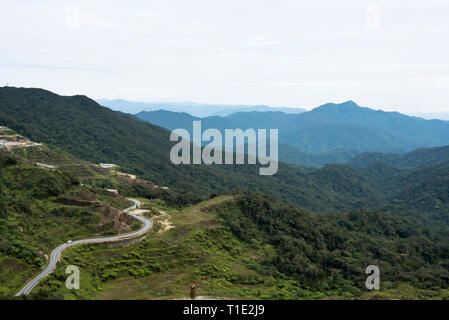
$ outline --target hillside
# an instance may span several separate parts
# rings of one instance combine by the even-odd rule
[[[387,188],[385,196],[370,188],[374,201],[394,199],[387,209],[401,214],[362,210],[344,214],[314,215],[269,197],[251,193],[220,197],[185,209],[174,207],[171,198],[155,196],[152,187],[143,185],[123,186],[124,191],[146,199],[144,208],[153,216],[162,210],[167,213],[173,229],[165,231],[162,217],[157,219],[156,232],[141,243],[130,247],[113,247],[89,246],[70,249],[56,269],[36,290],[33,298],[113,298],[181,298],[187,296],[190,283],[196,282],[198,294],[213,297],[283,299],[311,299],[348,297],[357,298],[363,297],[364,266],[376,262],[385,273],[382,294],[389,298],[404,297],[402,286],[412,286],[413,298],[445,297],[447,293],[445,266],[449,257],[445,246],[449,221],[447,186],[449,182],[449,168],[437,167],[402,171],[376,163],[358,172],[358,180],[369,179],[371,186]],[[102,219],[103,211],[84,205],[99,199],[123,208],[127,204],[116,200],[114,194],[88,185],[80,186],[75,177],[59,168],[85,166],[95,169],[94,165],[44,145],[30,148],[19,148],[9,151],[0,149],[0,182],[3,187],[0,202],[4,216],[0,255],[2,278],[0,295],[10,295],[44,263],[46,254],[53,246],[66,240],[112,232],[109,220]],[[353,191],[354,172],[348,167],[334,165],[310,172],[310,180],[319,182],[322,188],[349,196]],[[70,292],[64,288],[64,267],[75,262],[82,267],[82,291]],[[109,170],[92,171],[74,170],[86,182],[109,182],[108,186],[120,187],[121,182]],[[55,171],[35,164],[36,159],[55,166]],[[70,205],[62,199],[73,199],[84,206]],[[148,284],[147,290],[139,290],[143,282]],[[433,190],[429,196],[422,190]]]
[[[447,298],[449,294],[449,287],[447,266],[449,262],[447,235],[437,235],[413,218],[400,217],[390,213],[359,211],[335,215],[314,215],[266,196],[250,193],[231,196],[221,196],[181,210],[172,208],[159,200],[145,200],[145,207],[153,212],[164,211],[165,215],[153,214],[156,223],[155,232],[140,243],[130,247],[112,247],[86,246],[69,249],[55,273],[38,286],[35,296],[40,298],[91,299],[181,299],[189,297],[191,283],[195,283],[195,294],[204,298],[247,299],[321,299],[325,298],[342,299],[361,299],[381,297],[389,299],[424,299]],[[82,267],[81,290],[67,290],[64,286],[64,268],[75,262]],[[364,288],[366,276],[365,267],[374,263],[381,268],[382,278],[381,291],[368,293]],[[167,230],[162,222],[167,215],[172,227]]]
[[[33,140],[61,147],[68,152],[91,162],[122,163],[130,168],[137,169],[147,165],[151,166],[155,161],[160,164],[168,161],[168,155],[159,150],[166,150],[169,146],[168,133],[161,128],[138,121],[130,115],[112,111],[97,104],[92,100],[84,96],[63,97],[41,89],[6,88],[0,88],[0,122]],[[137,150],[150,155],[152,159],[144,159],[137,154]]]
[[[85,163],[60,151],[54,151],[43,145],[9,150],[0,147],[0,295],[11,295],[46,263],[50,250],[66,241],[89,237],[129,232],[140,225],[134,219],[119,210],[130,206],[130,202],[119,195],[95,186],[80,184],[80,178],[88,182],[87,171],[78,170]],[[102,181],[109,181],[113,185],[116,177],[92,172],[90,177],[96,178],[102,177]],[[47,162],[43,164],[34,161],[38,159],[66,159],[60,168],[57,162]],[[63,169],[73,164],[75,170],[68,172]]]
[[[383,281],[396,283],[405,282],[413,286],[425,289],[433,287],[448,288],[447,271],[443,267],[449,263],[447,234],[442,236],[430,232],[411,217],[402,217],[388,213],[359,211],[335,215],[311,215],[306,212],[288,206],[269,197],[247,194],[238,197],[236,201],[218,209],[219,215],[225,219],[225,224],[242,240],[256,246],[271,245],[276,252],[263,262],[267,273],[274,274],[278,271],[312,287],[326,288],[354,292],[363,285],[364,276],[361,272],[365,266],[375,262],[383,271]],[[428,243],[430,247],[429,256],[420,248],[422,243]]]
[[[262,189],[269,190],[269,185],[268,181],[261,182],[261,177],[253,177],[256,173],[256,168],[242,168],[234,166],[201,166],[189,165],[177,166],[172,164],[169,158],[170,149],[173,143],[169,141],[170,133],[166,130],[138,119],[130,115],[112,111],[83,96],[63,97],[41,89],[6,88],[0,88],[0,122],[35,141],[41,142],[60,147],[66,151],[82,159],[97,163],[102,162],[119,164],[124,171],[136,174],[161,186],[170,186],[205,194],[215,191],[231,190],[245,185],[245,180],[258,179]],[[285,171],[292,170],[284,166]],[[248,187],[257,183],[248,183]]]
[[[20,142],[0,147],[0,299],[9,298],[45,265],[48,261],[51,250],[67,241],[128,233],[141,227],[141,223],[120,209],[129,208],[133,203],[122,196],[138,196],[143,194],[147,197],[161,200],[176,209],[200,201],[195,197],[160,188],[146,181],[127,177],[116,168],[105,168],[79,159],[55,147],[36,143],[6,127],[2,127],[2,139],[13,142],[20,136]]]

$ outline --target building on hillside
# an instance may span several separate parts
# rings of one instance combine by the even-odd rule
[[[99,163],[99,165],[103,168],[112,168],[116,166],[115,164],[105,163]]]
[[[33,142],[27,138],[17,134],[8,128],[4,126],[0,126],[0,147],[4,147],[8,149],[8,150],[13,148],[22,147],[29,147],[40,146],[43,144]]]

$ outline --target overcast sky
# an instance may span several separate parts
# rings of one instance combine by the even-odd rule
[[[121,98],[137,101],[190,101],[231,104],[261,104],[310,108],[328,102],[356,101],[360,105],[407,113],[430,112],[449,112],[449,0],[368,1],[358,0],[312,0],[308,1],[260,0],[195,0],[129,1],[94,0],[86,1],[41,0],[1,0],[0,19],[0,85],[40,87],[65,95],[84,94],[94,98]]]

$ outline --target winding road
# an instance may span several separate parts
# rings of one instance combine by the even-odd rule
[[[79,240],[68,243],[63,244],[54,249],[51,253],[50,260],[46,268],[38,275],[26,284],[15,296],[29,295],[34,288],[39,282],[42,279],[51,273],[54,269],[63,251],[71,247],[82,244],[88,244],[110,242],[125,240],[143,235],[151,229],[153,224],[152,220],[146,219],[145,217],[141,216],[134,215],[130,213],[134,218],[144,223],[144,226],[136,232],[111,237],[95,238]],[[138,208],[142,203],[138,200],[132,199],[127,199],[135,203],[133,206],[123,210],[123,212],[129,212]]]

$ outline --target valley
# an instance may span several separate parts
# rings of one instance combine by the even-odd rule
[[[197,297],[232,299],[440,299],[448,298],[449,222],[449,166],[446,147],[423,148],[403,154],[363,153],[346,162],[314,168],[280,163],[277,175],[258,176],[258,167],[253,165],[173,165],[169,159],[171,144],[168,131],[130,115],[111,111],[82,96],[62,97],[41,89],[0,88],[0,122],[11,137],[19,137],[30,146],[0,147],[0,266],[0,296],[10,299],[48,264],[52,249],[70,240],[77,244],[91,238],[122,239],[139,232],[144,226],[123,211],[133,205],[129,198],[142,203],[138,213],[154,222],[153,230],[142,240],[128,239],[121,244],[99,243],[64,247],[64,254],[52,273],[40,279],[28,299],[187,299],[193,283]],[[364,268],[371,264],[379,265],[382,271],[382,290],[368,293],[364,287]],[[81,271],[81,289],[72,291],[64,287],[67,265],[78,265]]]

